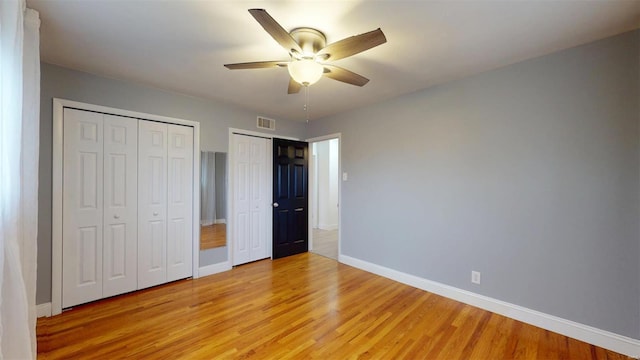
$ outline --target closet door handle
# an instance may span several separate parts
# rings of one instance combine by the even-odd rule
[[[114,217],[114,219],[118,219],[121,217],[119,215],[115,214]]]
[[[275,208],[279,207],[279,205],[276,201],[275,203],[274,201],[273,206]]]
[[[154,217],[155,216],[158,216],[158,212],[153,212]]]

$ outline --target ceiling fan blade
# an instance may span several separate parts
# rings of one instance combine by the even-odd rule
[[[348,70],[336,66],[330,65],[323,65],[325,69],[324,76],[332,79],[361,87],[368,83],[369,79]]]
[[[284,48],[289,52],[297,52],[301,54],[302,50],[300,46],[286,30],[278,23],[263,9],[250,9],[248,10],[251,14],[265,30],[268,33]]]
[[[224,66],[231,70],[242,69],[256,69],[263,68],[282,67],[286,67],[288,63],[287,61],[260,61],[258,62],[237,63],[231,64],[225,64]]]
[[[299,92],[301,89],[302,85],[297,82],[290,77],[289,76],[288,94],[292,94],[299,93]]]
[[[348,57],[385,43],[387,40],[384,34],[380,28],[360,35],[358,35],[349,37],[328,45],[317,53],[316,56],[323,61],[332,61]]]

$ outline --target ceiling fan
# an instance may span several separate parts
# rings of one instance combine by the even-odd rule
[[[306,27],[296,28],[288,32],[281,26],[263,9],[248,9],[250,13],[260,24],[290,55],[291,60],[275,61],[265,61],[227,64],[223,65],[231,70],[282,67],[287,67],[290,75],[288,94],[298,93],[302,86],[308,86],[316,82],[323,76],[339,81],[358,86],[363,86],[370,80],[360,75],[340,67],[326,63],[354,55],[387,42],[385,35],[380,28],[363,34],[349,37],[327,45],[325,34],[315,29]]]

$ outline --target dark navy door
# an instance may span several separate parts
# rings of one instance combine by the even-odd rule
[[[308,250],[308,143],[305,142],[273,138],[273,145],[273,258],[275,259],[309,251]]]

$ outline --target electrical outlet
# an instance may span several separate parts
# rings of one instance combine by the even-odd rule
[[[481,273],[477,271],[472,271],[471,274],[471,282],[475,284],[480,284],[481,280]]]

